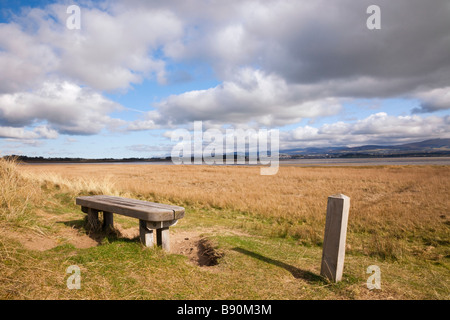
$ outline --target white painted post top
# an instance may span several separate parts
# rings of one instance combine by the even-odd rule
[[[328,196],[332,198],[343,199],[349,199],[351,198],[343,194],[336,194],[334,195]]]

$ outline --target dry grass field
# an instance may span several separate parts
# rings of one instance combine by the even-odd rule
[[[450,260],[450,167],[441,166],[309,167],[282,166],[275,176],[261,176],[257,167],[233,166],[115,165],[17,165],[3,161],[1,165],[0,252],[0,272],[0,295],[4,298],[58,298],[201,299],[206,298],[311,299],[449,299]],[[102,193],[181,205],[186,208],[186,216],[172,231],[186,238],[207,237],[223,254],[218,265],[208,269],[186,263],[182,253],[166,255],[160,251],[143,250],[136,241],[104,238],[100,246],[84,249],[68,246],[57,220],[65,216],[65,225],[84,233],[82,215],[74,204],[75,196]],[[64,271],[55,278],[57,267],[48,263],[67,265],[70,261],[57,255],[59,251],[84,267],[83,272],[107,259],[110,250],[121,250],[130,260],[121,263],[139,264],[134,259],[143,259],[142,254],[151,256],[165,273],[172,268],[178,270],[182,276],[170,280],[171,294],[152,282],[153,289],[150,294],[144,287],[143,275],[136,271],[128,277],[122,274],[109,278],[97,273],[83,293],[69,294],[64,287]],[[344,282],[332,285],[319,276],[327,197],[340,192],[351,198]],[[55,240],[55,245],[38,253],[10,241],[7,230],[14,230],[13,235],[23,232]],[[37,261],[35,267],[49,270],[45,284],[40,284],[40,294],[20,270],[24,254]],[[372,264],[382,267],[383,289],[370,291],[365,286],[365,268]],[[246,270],[260,270],[254,274],[250,272],[246,281],[231,280]],[[132,228],[134,222],[118,218],[118,223],[123,229]],[[204,283],[204,291],[189,285],[190,281]],[[158,267],[144,262],[147,271]],[[108,272],[115,274],[113,261]],[[266,287],[274,280],[271,291]],[[273,287],[282,284],[278,291]],[[94,283],[103,283],[99,288]]]
[[[320,244],[322,239],[327,196],[341,192],[351,198],[351,211],[349,231],[353,234],[368,234],[368,239],[355,247],[365,247],[371,252],[394,257],[413,248],[404,247],[400,240],[406,240],[410,237],[420,237],[431,245],[450,240],[441,238],[447,234],[450,217],[450,167],[417,167],[315,168],[281,167],[277,176],[259,176],[259,168],[252,167],[145,165],[54,165],[49,166],[26,166],[20,169],[29,174],[32,178],[64,185],[75,191],[91,190],[101,193],[139,197],[164,202],[181,203],[198,207],[233,210],[270,221],[272,226],[268,231],[278,235],[287,235],[312,244]]]

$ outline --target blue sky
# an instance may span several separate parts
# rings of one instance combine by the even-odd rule
[[[348,0],[332,1],[232,1],[214,2],[202,0],[180,1],[0,1],[0,155],[19,154],[28,156],[106,158],[148,157],[169,155],[173,144],[169,133],[178,128],[191,128],[194,121],[202,120],[205,128],[275,128],[280,130],[280,149],[287,149],[317,146],[353,146],[367,144],[394,144],[450,137],[450,4],[444,0],[354,1]],[[365,11],[373,3],[380,7],[380,29],[370,30],[366,21],[373,16]],[[73,15],[66,10],[73,3],[80,8],[80,29],[70,29],[66,23]]]

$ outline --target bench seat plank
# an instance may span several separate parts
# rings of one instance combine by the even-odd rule
[[[100,195],[94,196],[84,196],[76,198],[76,204],[81,206],[103,211],[115,213],[135,218],[146,221],[169,221],[179,219],[184,217],[185,209],[182,207],[145,201],[112,196]]]

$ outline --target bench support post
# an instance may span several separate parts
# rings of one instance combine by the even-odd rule
[[[104,211],[103,214],[103,230],[113,229],[113,213],[111,212]]]
[[[162,246],[162,249],[169,252],[170,250],[170,244],[169,227],[167,227],[163,228],[157,229],[157,244],[158,246]]]
[[[139,224],[140,238],[142,244],[147,247],[153,247],[154,245],[153,234],[153,230],[147,228],[147,222],[143,220],[139,220]]]
[[[99,229],[100,227],[100,223],[98,215],[99,211],[91,208],[88,208],[87,213],[88,220],[88,224],[90,229],[95,231]]]

